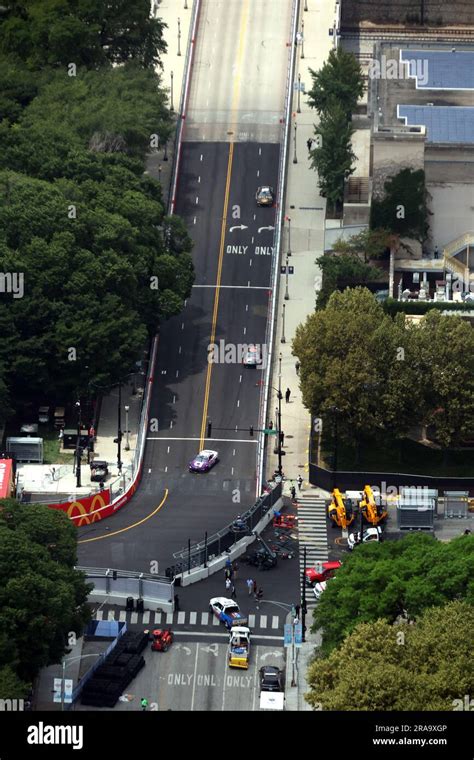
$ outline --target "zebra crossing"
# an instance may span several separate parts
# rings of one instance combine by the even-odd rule
[[[327,511],[327,503],[325,499],[311,493],[301,493],[297,498],[298,529],[299,547],[300,578],[303,582],[304,564],[304,547],[306,547],[306,568],[312,567],[318,562],[328,561]]]
[[[223,624],[210,612],[186,611],[173,612],[168,613],[159,611],[144,611],[143,613],[133,612],[115,608],[99,608],[93,612],[93,619],[101,621],[112,621],[125,622],[129,625],[154,628],[165,625],[215,628],[223,628]],[[280,619],[280,615],[256,614],[248,614],[248,625],[253,630],[258,629],[281,632],[285,621]]]

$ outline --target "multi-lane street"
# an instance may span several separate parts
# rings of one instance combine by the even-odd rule
[[[181,157],[175,212],[183,217],[194,242],[195,285],[182,313],[161,327],[142,482],[132,502],[104,525],[91,526],[80,530],[79,563],[147,571],[154,561],[164,570],[175,551],[218,530],[254,502],[257,488],[256,477],[257,433],[250,435],[250,427],[258,427],[262,396],[263,371],[245,367],[238,355],[241,345],[261,344],[264,360],[272,266],[275,207],[261,208],[254,201],[257,187],[270,184],[277,191],[278,172],[290,29],[291,0],[204,0],[201,12]],[[188,463],[203,447],[219,451],[220,462],[207,474],[189,474]],[[208,347],[215,343],[219,347],[218,363],[208,363]],[[227,362],[223,346],[234,346],[237,359]]]

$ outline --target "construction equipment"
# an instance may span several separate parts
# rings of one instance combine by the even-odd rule
[[[229,643],[228,658],[229,667],[235,667],[244,669],[248,669],[249,662],[250,642],[250,630],[246,627],[234,627],[231,631]]]
[[[332,499],[328,509],[328,516],[333,522],[333,527],[336,526],[346,529],[356,518],[358,511],[358,506],[357,502],[342,495],[339,489],[335,488],[332,493]]]
[[[362,494],[362,499],[359,504],[359,508],[365,520],[371,525],[376,526],[388,517],[388,513],[383,504],[380,495],[375,495],[370,485],[365,485]]]

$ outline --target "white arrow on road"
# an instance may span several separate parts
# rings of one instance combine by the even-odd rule
[[[261,659],[264,660],[268,657],[278,657],[281,653],[281,651],[271,651],[273,652],[268,652],[261,655]]]
[[[275,227],[273,226],[265,226],[263,227],[259,227],[258,229],[258,233],[259,233],[266,230],[270,230],[270,231],[275,229]]]
[[[218,655],[218,646],[217,644],[213,644],[207,647],[203,647],[201,651],[206,652],[212,653],[213,655],[217,657]]]
[[[177,644],[176,647],[176,649],[180,649],[184,651],[187,656],[191,655],[191,649],[188,647],[184,645]]]
[[[232,232],[235,230],[241,230],[248,229],[248,227],[244,225],[241,225],[237,226],[231,227],[230,226],[229,231]]]

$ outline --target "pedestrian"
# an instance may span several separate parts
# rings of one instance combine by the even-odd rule
[[[300,363],[298,359],[295,363],[295,366],[296,374],[299,375],[300,365]]]
[[[248,594],[251,595],[253,591],[254,582],[253,580],[249,578],[246,582],[248,590]]]
[[[439,251],[438,246],[435,246],[434,253],[434,258],[437,259],[439,258]]]
[[[308,137],[307,144],[308,151],[311,151],[312,143],[312,139]]]
[[[259,608],[259,603],[261,600],[263,596],[263,589],[260,587],[257,592],[256,595],[257,604],[257,608]]]
[[[253,590],[255,597],[257,593],[257,583],[254,579],[253,584]]]
[[[225,579],[227,582],[227,579],[231,579],[232,575],[232,574],[231,570],[227,567],[225,569]]]
[[[291,392],[289,388],[287,388],[285,395],[286,403],[289,403],[290,398],[291,394]]]
[[[232,567],[232,563],[230,559],[230,557],[227,557],[225,565],[226,565],[226,568],[231,569]]]
[[[232,583],[229,577],[227,579],[226,577],[225,583],[226,591],[229,591],[231,587]]]
[[[295,617],[299,620],[300,609],[300,605],[296,604],[298,605],[295,605]]]
[[[142,698],[141,701],[141,705],[142,711],[146,711],[148,707],[148,699],[146,698]]]
[[[236,598],[236,591],[235,586],[232,582],[231,587],[231,598]]]
[[[179,597],[176,593],[174,596],[174,610],[177,612],[181,611],[180,610]]]
[[[301,491],[302,483],[303,485],[303,480],[301,475],[299,475],[297,480],[298,486],[298,490]]]
[[[292,485],[290,491],[292,499],[295,500],[296,496],[296,489],[294,485]]]
[[[236,560],[233,564],[233,569],[232,567],[233,573],[233,575],[232,576],[235,581],[239,567],[238,566],[238,564]]]

